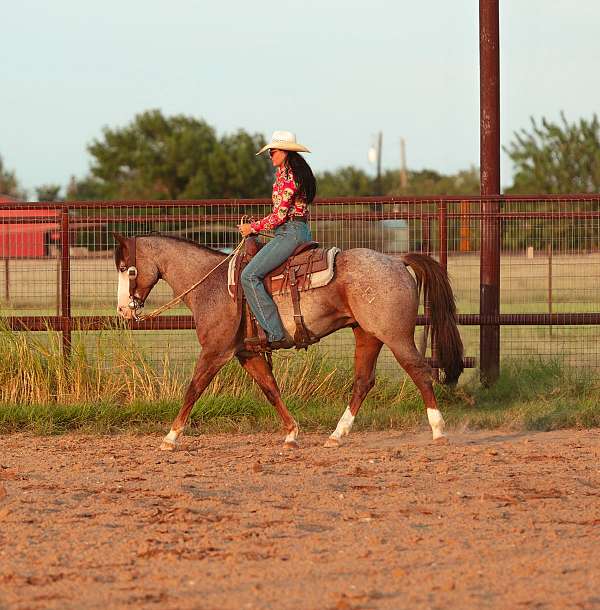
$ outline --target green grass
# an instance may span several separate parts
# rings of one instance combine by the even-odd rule
[[[59,333],[26,334],[0,330],[0,432],[27,431],[40,434],[56,434],[72,431],[106,434],[124,432],[164,432],[177,413],[190,376],[190,369],[173,362],[167,349],[159,363],[150,360],[134,341],[133,333],[124,329],[81,335],[75,341],[70,363],[62,361]],[[473,370],[456,390],[438,386],[436,392],[448,426],[452,429],[502,428],[520,430],[546,430],[568,427],[600,427],[599,387],[597,378],[583,376],[555,362],[543,363],[538,359],[525,362],[503,362],[500,380],[490,390],[481,387]],[[329,359],[325,350],[314,347],[305,353],[287,352],[274,357],[275,371],[284,399],[303,430],[332,431],[348,403],[352,384],[352,370],[348,362]],[[221,371],[198,402],[192,413],[189,430],[193,433],[239,431],[280,430],[279,419],[260,391],[235,361]],[[409,379],[399,376],[381,376],[365,403],[355,424],[361,430],[418,429],[427,426],[421,396]]]
[[[536,430],[545,431],[564,428],[590,428],[600,426],[600,384],[593,375],[582,376],[581,371],[571,371],[558,362],[542,362],[536,359],[525,362],[503,362],[501,375],[496,384],[490,388],[484,388],[473,380],[463,388],[446,392],[442,402],[447,401],[447,407],[444,412],[445,418],[450,427],[479,428],[504,428],[518,430]]]

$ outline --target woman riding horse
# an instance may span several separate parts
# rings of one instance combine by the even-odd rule
[[[306,147],[298,143],[294,134],[286,131],[274,131],[271,141],[258,151],[257,156],[268,150],[273,166],[277,168],[272,194],[273,208],[272,212],[260,220],[240,225],[240,232],[245,237],[266,230],[274,230],[275,236],[252,259],[241,274],[241,283],[249,306],[257,321],[265,331],[271,349],[293,347],[293,341],[287,338],[276,305],[264,287],[263,280],[268,273],[286,261],[298,246],[312,239],[311,233],[308,223],[308,204],[312,203],[316,192],[316,181],[308,164],[298,151],[310,152]]]
[[[454,295],[445,269],[430,256],[418,253],[390,256],[364,247],[341,251],[335,259],[335,275],[327,285],[303,293],[303,317],[315,338],[319,339],[343,328],[351,328],[355,338],[354,381],[348,406],[324,446],[336,448],[350,431],[359,409],[375,382],[375,366],[384,343],[421,392],[434,441],[444,440],[444,421],[433,390],[431,367],[415,346],[414,337],[421,289],[428,304],[433,343],[437,346],[436,365],[444,371],[445,383],[455,384],[463,370],[463,347],[458,328]],[[155,284],[162,278],[193,312],[197,336],[202,349],[180,410],[161,446],[162,450],[172,450],[185,427],[195,402],[221,368],[235,357],[259,386],[281,417],[286,434],[284,447],[297,447],[298,425],[283,401],[270,363],[261,354],[247,351],[241,326],[240,311],[228,291],[226,257],[223,253],[183,239],[162,235],[150,235],[127,238],[116,234],[115,262],[119,280],[117,311],[126,319],[133,319]],[[268,335],[272,348],[291,347],[291,334],[296,325],[294,310],[281,294],[270,298],[261,282],[267,273],[285,261],[298,245],[311,239],[307,218],[307,207],[315,197],[315,178],[298,151],[309,152],[288,132],[275,132],[270,142],[256,154],[269,150],[277,174],[273,190],[273,213],[258,221],[239,225],[243,236],[274,228],[276,237],[256,254],[242,275],[242,285],[253,312]]]

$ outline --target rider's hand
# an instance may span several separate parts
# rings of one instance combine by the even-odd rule
[[[240,225],[239,226],[239,230],[243,237],[246,237],[254,233],[250,223],[244,223]]]

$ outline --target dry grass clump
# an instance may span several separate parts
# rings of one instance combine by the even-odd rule
[[[122,328],[93,333],[75,333],[70,358],[63,359],[61,337],[57,332],[37,333],[14,332],[0,328],[0,431],[28,430],[44,433],[53,433],[71,430],[104,432],[162,430],[175,416],[191,376],[191,369],[177,364],[167,348],[160,362],[150,360],[132,332]],[[533,360],[527,363],[503,362],[501,379],[490,389],[481,388],[475,374],[457,390],[437,386],[436,392],[449,428],[483,428],[538,429],[600,426],[599,389],[597,378],[574,375],[558,363]],[[346,365],[338,365],[315,346],[305,352],[286,352],[274,355],[274,369],[284,400],[304,430],[333,429],[350,399],[353,379],[352,370]],[[190,430],[218,432],[228,431],[276,430],[281,425],[275,411],[243,369],[234,361],[224,367],[198,401],[190,420]],[[354,426],[358,429],[426,428],[425,412],[419,392],[407,378],[399,375],[396,379],[381,376],[364,404]]]
[[[69,359],[63,358],[61,337],[58,332],[35,333],[15,332],[0,327],[0,403],[43,404],[57,403],[72,404],[83,402],[110,401],[121,404],[129,404],[137,401],[180,400],[191,378],[191,371],[171,359],[170,350],[166,349],[160,361],[151,360],[135,341],[134,333],[123,329],[113,329],[92,334],[87,332],[85,337],[75,334]],[[288,352],[274,357],[274,371],[281,391],[298,399],[335,399],[351,390],[352,379],[347,373],[334,366],[317,349],[303,353]],[[224,367],[204,393],[206,397],[226,394],[235,398],[257,393],[257,387],[235,360]]]

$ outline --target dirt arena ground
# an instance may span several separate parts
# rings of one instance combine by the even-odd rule
[[[184,437],[178,453],[158,453],[159,437],[142,436],[89,437],[81,436],[37,437],[14,434],[3,439],[0,451],[0,604],[1,610],[118,608],[354,610],[414,608],[600,608],[600,430],[524,434],[488,432],[453,434],[447,447],[429,444],[429,435],[397,432],[353,433],[341,450],[322,449],[325,435],[302,435],[302,449],[291,453],[280,448],[281,435],[263,434]]]

